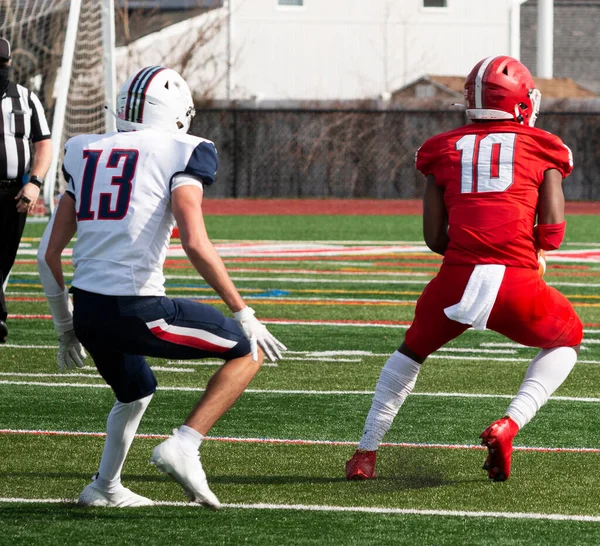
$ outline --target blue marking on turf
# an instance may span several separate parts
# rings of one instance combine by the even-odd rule
[[[166,283],[165,286],[167,288],[208,288],[211,287],[207,284],[196,283],[190,284],[168,283]]]
[[[269,298],[273,297],[274,298],[290,294],[290,291],[284,290],[272,289],[267,291],[250,295],[245,295],[244,298]]]
[[[16,278],[12,277],[8,279],[8,284],[40,284],[40,280],[39,278],[29,279]]]

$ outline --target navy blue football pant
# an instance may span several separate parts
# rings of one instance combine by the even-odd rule
[[[99,372],[112,389],[120,402],[127,403],[143,398],[155,392],[157,381],[144,356],[173,359],[193,359],[216,358],[229,360],[250,354],[250,344],[236,321],[226,317],[214,307],[183,298],[173,299],[163,296],[107,296],[72,288],[74,311],[74,328],[76,336],[92,357]]]

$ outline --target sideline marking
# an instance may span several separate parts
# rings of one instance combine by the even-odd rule
[[[344,512],[403,515],[453,517],[518,519],[555,521],[600,522],[600,516],[596,516],[572,514],[554,514],[515,512],[497,512],[423,509],[373,507],[359,506],[345,506],[323,505],[250,503],[222,503],[222,508],[252,510],[278,510],[332,512]],[[0,503],[49,504],[69,504],[76,505],[77,499],[44,498],[36,499],[4,497],[0,499]],[[155,506],[180,507],[195,509],[204,509],[200,504],[172,501],[154,501]]]
[[[288,395],[333,396],[373,395],[374,391],[368,390],[304,390],[282,389],[246,389],[243,394]],[[485,399],[513,399],[514,395],[505,394],[434,392],[412,392],[409,396],[450,398]],[[38,386],[54,388],[98,388],[107,389],[111,387],[107,384],[95,383],[57,383],[34,381],[20,381],[0,380],[0,385]],[[551,396],[548,400],[566,402],[600,403],[600,398],[590,397]],[[158,386],[157,391],[174,392],[203,392],[205,388],[197,387]],[[90,374],[84,376],[96,379],[98,378]],[[70,374],[64,374],[63,377],[67,378]]]
[[[356,447],[359,442],[353,441],[320,440],[279,438],[270,438],[211,436],[206,436],[203,440],[230,443],[296,445],[349,446]],[[50,430],[15,429],[0,429],[0,435],[56,436],[63,437],[95,437],[102,438],[107,436],[105,432],[68,431]],[[380,447],[394,447],[425,449],[441,449],[486,451],[486,447],[479,444],[451,444],[407,442],[381,442]],[[600,448],[578,447],[580,448],[557,447],[520,446],[513,446],[514,451],[545,453],[589,453],[593,454],[600,453]],[[167,434],[149,433],[139,433],[134,436],[141,439],[165,439],[171,436]]]

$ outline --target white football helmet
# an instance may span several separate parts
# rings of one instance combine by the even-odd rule
[[[132,131],[150,128],[159,129],[174,133],[187,133],[195,112],[191,92],[186,82],[176,71],[160,66],[150,66],[142,69],[129,78],[120,88],[117,100],[116,124],[118,131]]]

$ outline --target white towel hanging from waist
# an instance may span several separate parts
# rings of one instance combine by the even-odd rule
[[[485,330],[492,309],[502,282],[506,266],[497,264],[484,264],[475,266],[459,303],[444,309],[446,316],[451,319],[461,323],[470,325],[477,330]]]

